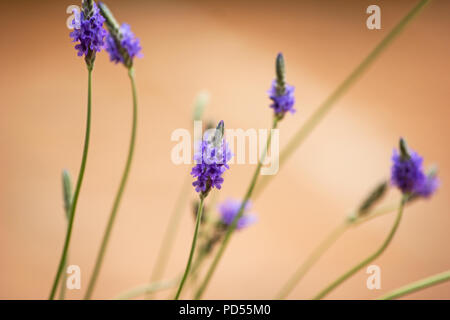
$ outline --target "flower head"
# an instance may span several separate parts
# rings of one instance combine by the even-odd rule
[[[268,91],[269,97],[273,102],[270,106],[274,111],[276,117],[282,119],[286,112],[295,113],[294,104],[295,104],[294,89],[296,89],[292,86],[287,84],[285,80],[285,67],[283,55],[281,53],[277,55],[276,64],[276,79],[272,83],[271,89]]]
[[[104,46],[104,39],[107,33],[103,26],[105,20],[101,14],[95,2],[90,3],[90,1],[83,1],[83,4],[81,12],[74,11],[74,18],[72,21],[73,30],[70,35],[74,42],[78,42],[75,46],[75,48],[78,52],[78,56],[85,56],[86,61],[90,67],[95,59],[95,53],[101,51]]]
[[[214,135],[205,134],[205,138],[200,143],[198,150],[194,156],[196,163],[191,172],[192,176],[198,178],[193,183],[195,190],[203,196],[206,196],[212,188],[221,189],[221,186],[224,180],[222,176],[223,174],[229,167],[227,163],[231,158],[232,154],[223,136],[224,134],[224,126],[222,120],[217,127]]]
[[[217,207],[221,216],[221,223],[229,227],[233,222],[238,213],[242,203],[241,201],[232,199],[228,199],[221,204]],[[236,229],[242,229],[247,227],[251,225],[257,221],[256,215],[248,213],[251,208],[251,204],[248,200],[244,208],[244,212],[240,219],[238,220]]]
[[[424,173],[422,165],[423,163],[423,158],[416,152],[407,148],[406,143],[403,139],[400,139],[400,152],[394,149],[392,158],[393,164],[391,170],[391,183],[396,186],[405,194],[409,194],[417,196],[429,197],[436,189],[438,185],[437,178],[433,175],[428,176]]]
[[[128,60],[132,60],[136,57],[142,57],[140,41],[139,38],[136,38],[128,24],[123,23],[119,29],[118,38],[116,41],[116,37],[109,32],[106,39],[106,50],[109,54],[110,60],[116,63],[122,62],[125,66]]]

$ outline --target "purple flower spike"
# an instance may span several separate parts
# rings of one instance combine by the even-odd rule
[[[394,149],[392,158],[393,164],[391,170],[391,183],[398,188],[405,194],[409,194],[413,196],[419,196],[428,197],[432,195],[438,187],[439,183],[434,173],[427,176],[422,169],[423,159],[419,154],[412,150],[408,150],[406,143],[403,139],[400,139],[400,152]]]
[[[221,216],[221,221],[225,226],[230,226],[238,213],[242,202],[237,200],[232,199],[228,199],[222,203],[218,206],[218,210]],[[247,202],[244,209],[244,213],[238,221],[236,229],[242,229],[254,224],[257,220],[256,216],[247,212],[251,209],[251,203]]]
[[[295,103],[294,91],[294,87],[287,84],[285,78],[285,66],[283,54],[279,53],[276,59],[276,79],[272,83],[271,89],[268,92],[270,98],[273,102],[270,106],[274,111],[275,115],[278,119],[282,119],[286,112],[295,113],[294,105]]]
[[[194,160],[196,161],[196,165],[192,168],[191,175],[197,178],[197,180],[193,182],[196,192],[201,193],[202,196],[206,196],[212,188],[221,189],[221,186],[224,180],[222,177],[223,174],[229,167],[227,163],[232,158],[232,154],[227,143],[223,137],[223,121],[221,121],[217,127],[215,135],[211,136],[206,135],[204,140],[200,144],[198,151],[194,156]]]
[[[74,18],[72,21],[72,25],[74,29],[70,34],[70,36],[73,40],[73,42],[78,42],[75,47],[78,52],[78,56],[85,56],[88,64],[92,64],[95,57],[95,53],[101,51],[104,46],[104,39],[107,33],[107,31],[102,27],[105,20],[101,14],[95,2],[93,2],[93,7],[89,8],[88,2],[84,0],[81,12],[74,11]]]
[[[294,108],[295,100],[294,93],[295,87],[285,84],[284,94],[279,94],[277,87],[278,87],[277,80],[274,80],[271,88],[268,92],[270,99],[274,102],[270,106],[274,111],[276,116],[284,116],[285,112],[295,113],[296,110]]]
[[[109,32],[106,39],[106,50],[109,54],[110,60],[116,63],[122,62],[126,66],[128,58],[132,61],[135,57],[142,57],[140,41],[139,38],[136,38],[128,24],[123,23],[119,30],[120,46],[125,50],[128,57],[124,57],[117,45],[115,38]]]

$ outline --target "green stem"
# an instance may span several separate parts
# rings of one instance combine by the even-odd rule
[[[421,0],[381,41],[369,54],[322,103],[298,131],[281,152],[279,166],[282,167],[285,162],[302,143],[330,110],[331,108],[338,100],[361,76],[376,59],[401,32],[421,11],[430,0]],[[255,197],[259,195],[266,186],[273,176],[266,176],[261,179],[261,182],[255,192]]]
[[[345,273],[329,285],[315,296],[313,300],[318,300],[323,298],[338,286],[361,269],[381,255],[385,250],[388,246],[392,240],[398,228],[403,212],[404,205],[407,198],[407,196],[403,196],[400,202],[396,219],[392,228],[387,237],[381,246],[372,254],[363,260]]]
[[[450,271],[445,271],[447,272],[440,273],[426,278],[412,283],[390,292],[386,294],[379,298],[379,300],[389,300],[398,298],[417,291],[439,284],[446,281],[450,281]]]
[[[285,299],[289,293],[293,290],[298,283],[305,275],[310,269],[320,258],[337,240],[350,226],[350,222],[346,219],[345,222],[341,224],[330,233],[319,245],[308,257],[304,263],[302,264],[285,284],[280,291],[276,296],[275,299]]]
[[[178,228],[181,216],[183,212],[183,208],[188,194],[188,189],[191,185],[191,177],[186,175],[186,179],[183,183],[183,187],[176,201],[174,208],[170,217],[168,225],[163,238],[161,246],[159,250],[155,265],[152,273],[150,279],[150,283],[153,283],[161,278],[166,267],[169,259],[170,254],[173,248],[175,238]],[[147,300],[151,298],[153,292],[149,292],[146,296]]]
[[[264,149],[253,176],[240,207],[238,213],[229,227],[219,248],[210,267],[207,272],[205,278],[201,284],[195,295],[195,299],[200,299],[206,288],[221,258],[230,240],[232,234],[235,230],[238,222],[244,213],[244,209],[248,201],[251,197],[260,173],[261,168],[266,156],[272,137],[272,130],[270,130],[265,148]],[[279,121],[277,117],[274,117],[272,128],[274,130],[276,129]]]
[[[65,295],[67,278],[67,273],[65,272],[63,272],[61,281],[60,285],[59,300],[63,300],[65,299]],[[65,261],[64,266],[64,270],[67,270],[68,263],[69,262]],[[68,254],[66,258],[68,261]]]
[[[130,68],[128,72],[131,84],[133,100],[133,111],[132,128],[127,159],[118,190],[114,202],[100,248],[97,257],[93,272],[85,295],[85,299],[90,299],[94,289],[107,247],[113,226],[119,206],[129,174],[133,156],[135,146],[137,122],[137,98],[136,87],[134,77],[134,69]]]
[[[358,226],[375,218],[384,215],[393,211],[399,206],[397,201],[373,210],[369,213],[355,220],[350,220],[347,218],[337,227],[330,232],[330,233],[308,257],[302,265],[297,270],[286,283],[277,295],[275,299],[285,299],[287,296],[295,287],[312,267],[341,236],[350,228]]]
[[[72,202],[71,208],[71,212],[68,223],[68,227],[67,231],[63,250],[58,267],[49,298],[50,300],[54,299],[59,281],[65,265],[70,244],[71,237],[75,215],[77,205],[80,191],[84,176],[88,153],[90,137],[91,117],[91,104],[92,98],[91,94],[92,88],[92,68],[88,68],[88,91],[87,114],[85,137],[84,146],[81,164],[76,187]]]
[[[174,299],[178,301],[179,298],[185,282],[190,271],[190,269],[194,254],[196,246],[198,233],[202,215],[204,202],[204,197],[200,195],[200,201],[197,212],[196,224],[193,238],[190,252],[189,257],[184,274],[182,278],[178,289]]]

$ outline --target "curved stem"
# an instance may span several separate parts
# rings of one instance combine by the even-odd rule
[[[302,264],[285,284],[277,295],[275,299],[285,299],[288,294],[293,290],[298,283],[305,275],[310,269],[320,258],[336,241],[351,225],[349,221],[345,219],[345,222],[341,224],[336,228],[331,231],[331,232],[319,245],[308,257],[303,264]]]
[[[450,281],[450,271],[446,271],[426,278],[409,284],[388,293],[377,299],[380,300],[389,300],[398,298],[417,291],[439,284],[446,281]]]
[[[392,240],[398,228],[402,215],[404,206],[407,196],[403,196],[399,206],[397,215],[393,226],[387,237],[379,249],[356,265],[337,279],[316,295],[313,299],[318,300],[323,298],[342,283],[358,271],[381,255],[385,250],[388,246]]]
[[[316,110],[300,128],[293,137],[283,149],[280,154],[280,159],[279,166],[282,167],[285,162],[304,141],[336,103],[342,95],[346,93],[351,87],[368,69],[378,57],[393,41],[401,32],[421,11],[430,0],[422,0],[393,28],[369,54],[339,85],[322,103]],[[255,198],[259,195],[273,177],[274,176],[266,176],[261,179],[261,182],[255,192]]]
[[[174,299],[178,300],[182,290],[185,282],[190,271],[190,269],[194,254],[196,246],[199,227],[201,223],[202,211],[203,213],[204,198],[205,197],[201,196],[200,201],[197,212],[196,224],[193,238],[190,252],[189,257],[184,274],[181,281],[178,289]]]
[[[251,197],[260,173],[261,168],[266,156],[268,148],[269,148],[272,136],[272,130],[277,129],[278,119],[274,117],[272,128],[268,136],[267,142],[257,166],[249,186],[239,209],[238,213],[229,227],[219,248],[210,267],[207,272],[205,278],[201,284],[195,295],[194,299],[200,299],[206,288],[221,258],[227,246],[232,234],[235,230],[238,222],[244,213],[244,209],[248,201]]]
[[[112,229],[116,216],[129,174],[133,156],[135,146],[137,122],[137,98],[136,87],[134,77],[134,69],[130,68],[128,72],[131,84],[133,100],[133,113],[131,137],[130,140],[128,154],[124,171],[123,172],[120,184],[114,202],[100,248],[97,257],[93,272],[85,295],[85,299],[90,299],[92,295],[102,264]]]
[[[169,256],[172,250],[175,238],[178,228],[180,220],[181,215],[183,212],[183,205],[185,204],[188,193],[188,189],[191,185],[191,177],[186,175],[186,179],[183,183],[183,186],[177,199],[174,208],[170,217],[169,222],[164,235],[158,254],[154,268],[150,278],[150,283],[154,282],[161,278],[169,260]],[[147,300],[151,298],[153,292],[149,292],[146,296]]]
[[[346,219],[337,227],[330,232],[330,233],[308,257],[305,261],[297,270],[285,284],[277,295],[275,299],[285,299],[287,296],[303,278],[312,267],[326,252],[345,232],[351,228],[358,226],[375,218],[386,214],[395,210],[398,206],[398,202],[394,202],[380,207],[363,216],[353,220]]]
[[[92,98],[91,94],[92,88],[92,68],[88,68],[88,91],[87,114],[85,137],[82,159],[81,163],[78,177],[76,187],[73,198],[71,208],[65,241],[62,254],[60,260],[55,278],[53,284],[49,298],[50,300],[54,299],[59,281],[64,268],[64,266],[67,260],[67,254],[69,249],[75,213],[82,184],[87,160],[89,145],[90,138],[91,118],[91,104]]]

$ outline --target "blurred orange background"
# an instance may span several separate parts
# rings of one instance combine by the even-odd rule
[[[107,1],[119,22],[128,22],[142,43],[144,58],[135,62],[139,101],[138,141],[132,170],[93,298],[110,299],[125,290],[148,281],[169,216],[191,166],[172,164],[169,153],[175,144],[169,139],[174,128],[191,128],[192,104],[197,93],[204,88],[212,95],[204,119],[224,120],[227,128],[267,128],[271,121],[270,102],[266,93],[274,76],[274,60],[277,53],[283,51],[286,61],[288,82],[296,86],[297,114],[287,116],[280,126],[280,142],[282,147],[325,98],[416,3],[412,1],[310,1],[289,2],[233,1]],[[433,0],[344,96],[281,170],[253,205],[260,221],[250,228],[235,234],[207,290],[205,299],[270,299],[303,260],[364,196],[375,184],[389,175],[391,153],[401,135],[407,139],[410,146],[424,156],[426,165],[438,164],[441,187],[432,199],[415,203],[407,208],[398,232],[388,250],[373,263],[381,267],[381,290],[367,290],[364,269],[327,296],[336,299],[370,299],[412,281],[449,269],[450,255],[447,246],[450,240],[449,189],[450,174],[449,129],[450,36],[450,2]],[[61,191],[60,171],[66,167],[76,179],[81,157],[86,116],[87,74],[83,60],[77,57],[66,26],[66,7],[80,2],[74,1],[4,1],[0,3],[2,26],[0,91],[2,96],[0,131],[2,151],[0,171],[0,298],[47,299],[59,259],[66,231]],[[97,56],[93,77],[93,116],[90,153],[74,226],[69,263],[81,266],[82,289],[67,291],[67,298],[82,298],[90,276],[125,160],[131,122],[131,94],[125,67],[111,64],[105,52]],[[306,276],[288,298],[308,299],[381,244],[393,222],[393,213],[374,220],[345,234]],[[194,228],[190,201],[186,206],[165,278],[172,278],[185,268]],[[233,165],[226,175],[219,199],[243,197],[253,171],[254,165]],[[419,299],[450,299],[450,282],[407,296]],[[366,29],[366,9],[371,3],[381,6],[382,30]],[[385,201],[398,199],[399,192],[392,189]],[[158,298],[168,298],[173,291],[159,293]],[[189,195],[191,201],[197,198],[193,188]]]

